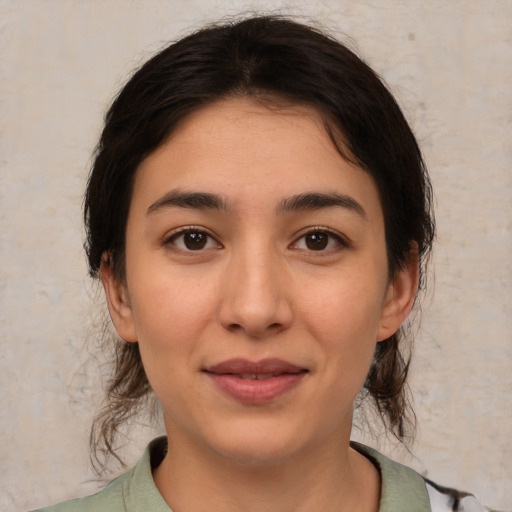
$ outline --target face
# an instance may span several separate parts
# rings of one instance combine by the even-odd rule
[[[393,335],[408,314],[416,287],[414,265],[389,279],[383,216],[376,186],[365,172],[342,159],[330,140],[317,113],[306,106],[273,111],[245,99],[230,99],[208,106],[188,117],[165,143],[142,163],[136,174],[126,233],[126,280],[119,284],[106,264],[101,267],[111,315],[120,336],[128,342],[139,342],[142,360],[152,388],[162,404],[169,438],[181,446],[248,464],[264,464],[317,449],[327,449],[349,440],[353,403],[365,379],[377,341]]]

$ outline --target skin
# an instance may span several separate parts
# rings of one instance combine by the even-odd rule
[[[411,309],[417,288],[417,260],[412,253],[409,264],[392,279],[388,274],[383,215],[376,186],[369,175],[341,158],[327,135],[320,116],[309,107],[270,109],[243,98],[233,98],[210,105],[189,116],[160,148],[146,158],[137,171],[126,230],[126,279],[118,283],[105,260],[101,270],[112,318],[119,335],[128,342],[138,341],[144,366],[153,389],[162,404],[170,451],[153,475],[158,489],[173,509],[188,512],[204,510],[205,502],[221,511],[379,510],[380,474],[368,460],[349,447],[354,401],[364,382],[377,341],[386,339],[400,327]],[[308,371],[294,388],[263,404],[245,404],[223,393],[203,369],[236,356],[254,361],[278,357]],[[223,201],[223,208],[181,206],[165,200],[177,192],[213,194]],[[342,196],[348,203],[315,208],[290,208],[290,198],[307,193]],[[202,238],[205,246],[190,244],[191,235],[183,235],[183,228]],[[318,246],[311,243],[318,234],[327,244]]]

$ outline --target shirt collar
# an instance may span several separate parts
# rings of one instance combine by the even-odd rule
[[[381,495],[379,512],[431,512],[427,490],[423,478],[413,470],[390,459],[373,449],[359,443],[351,442],[351,447],[370,460],[377,468],[381,475]],[[151,442],[146,449],[142,457],[133,469],[123,493],[126,507],[128,511],[150,510],[154,512],[172,512],[155,485],[152,475],[152,469],[158,465],[165,455],[167,448],[167,441],[165,437],[159,437]]]
[[[381,494],[379,512],[398,512],[402,511],[413,512],[431,512],[430,502],[428,496],[424,479],[415,471],[390,459],[374,449],[364,445],[351,441],[351,447],[369,459],[377,468],[380,472],[381,476]]]

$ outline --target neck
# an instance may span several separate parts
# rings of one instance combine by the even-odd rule
[[[362,455],[348,447],[348,438],[343,442],[327,443],[313,448],[307,452],[267,464],[246,464],[234,462],[214,453],[206,453],[183,440],[179,440],[175,440],[161,464],[154,472],[155,483],[165,500],[175,512],[204,512],[205,505],[220,512],[259,512],[263,510],[270,512],[341,512],[348,511],[377,512],[380,495],[380,476],[377,469]]]

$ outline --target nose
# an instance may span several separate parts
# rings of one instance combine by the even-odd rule
[[[287,329],[291,324],[293,317],[290,288],[287,282],[287,273],[283,263],[272,248],[263,248],[257,249],[248,247],[233,254],[224,272],[222,298],[219,310],[219,320],[223,327],[231,332],[242,333],[248,337],[261,339],[281,332]]]

